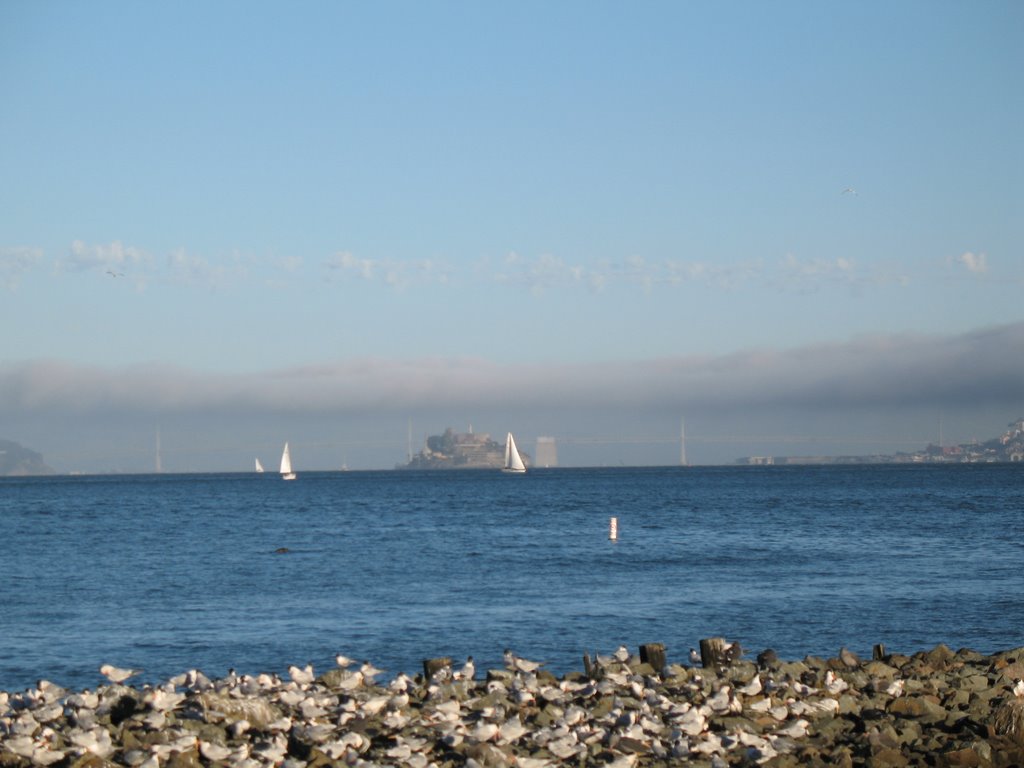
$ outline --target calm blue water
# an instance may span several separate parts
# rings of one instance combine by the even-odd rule
[[[228,672],[284,671],[291,662],[328,668],[336,652],[371,660],[391,673],[420,671],[424,657],[474,655],[479,668],[498,667],[504,647],[546,662],[555,673],[582,669],[581,654],[650,642],[665,643],[670,661],[682,661],[702,637],[724,636],[755,652],[771,646],[784,658],[835,654],[842,645],[868,657],[874,642],[905,653],[944,644],[990,652],[1024,645],[1024,465],[981,466],[775,467],[536,470],[519,477],[493,472],[388,472],[306,473],[290,484],[272,475],[168,475],[0,479],[0,573],[0,689],[24,689],[43,677],[74,688],[97,685],[101,663],[145,668],[141,681],[162,680],[195,666],[216,677]],[[619,541],[608,541],[609,517],[618,517]]]

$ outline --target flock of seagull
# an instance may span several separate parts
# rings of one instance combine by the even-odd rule
[[[193,753],[203,764],[239,768],[301,768],[324,760],[358,766],[386,764],[425,768],[445,764],[542,768],[589,757],[615,768],[629,768],[639,761],[702,758],[720,766],[738,759],[760,763],[796,750],[814,718],[836,714],[849,683],[830,669],[814,685],[784,674],[778,679],[750,662],[718,672],[675,664],[655,672],[622,646],[608,656],[597,656],[592,675],[572,674],[559,679],[543,669],[544,664],[504,651],[504,670],[490,670],[478,680],[472,656],[458,669],[447,663],[430,677],[399,674],[386,683],[377,680],[385,671],[338,654],[335,667],[318,676],[311,664],[288,667],[288,675],[229,675],[214,681],[195,668],[156,686],[127,687],[126,683],[142,671],[103,665],[99,670],[111,684],[74,693],[45,680],[21,693],[0,692],[0,748],[42,768],[90,754],[133,768],[162,768],[177,754]],[[876,681],[874,693],[894,698],[902,695],[902,679]],[[740,713],[775,725],[761,730],[742,728]],[[1024,695],[1024,683],[1013,693]]]
[[[524,768],[540,768],[582,755],[600,744],[617,768],[630,767],[648,749],[664,755],[720,754],[737,745],[765,757],[776,754],[781,739],[794,739],[805,733],[806,721],[798,720],[774,735],[775,742],[753,734],[729,736],[708,732],[708,721],[714,714],[742,710],[741,698],[764,690],[757,675],[738,690],[724,684],[698,704],[676,701],[659,692],[651,679],[634,671],[638,661],[622,646],[612,655],[595,659],[600,679],[558,679],[542,670],[543,664],[504,651],[505,669],[488,672],[487,680],[477,680],[472,656],[457,669],[445,665],[428,680],[400,674],[386,684],[376,683],[383,670],[338,654],[335,668],[318,678],[312,665],[289,667],[287,679],[268,674],[253,676],[230,674],[214,681],[198,670],[189,670],[160,685],[131,689],[124,684],[142,671],[104,664],[99,670],[111,684],[73,694],[44,680],[34,689],[0,698],[0,730],[4,749],[44,767],[88,752],[107,760],[120,750],[119,761],[133,768],[160,768],[177,752],[195,751],[207,762],[238,768],[299,768],[307,763],[294,755],[294,743],[305,744],[332,760],[357,765],[376,761],[427,768],[444,752],[463,752],[466,764],[512,764]],[[106,723],[129,721],[144,733],[162,733],[146,747],[121,748]],[[186,726],[189,720],[221,724],[222,740]],[[383,750],[366,725],[373,718],[389,737]],[[686,678],[691,693],[701,692],[705,683],[698,674]],[[789,703],[776,712],[781,722],[791,717]]]

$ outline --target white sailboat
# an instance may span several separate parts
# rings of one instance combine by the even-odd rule
[[[288,443],[286,441],[282,454],[280,466],[280,473],[283,480],[294,480],[296,476],[292,469]]]
[[[513,437],[511,432],[508,432],[506,442],[504,467],[502,471],[512,473],[525,473],[526,469],[525,465],[518,451]]]
[[[264,473],[264,468],[258,457],[255,460],[255,471],[258,473]]]

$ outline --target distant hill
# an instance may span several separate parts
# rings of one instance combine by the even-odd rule
[[[0,440],[0,476],[19,476],[56,474],[54,470],[44,463],[42,455],[12,441]]]
[[[974,442],[955,445],[942,445],[930,444],[926,448],[912,452],[902,452],[892,455],[831,456],[766,456],[741,458],[737,463],[762,465],[777,464],[848,464],[911,463],[993,463],[1024,462],[1024,418],[1019,418],[1009,424],[1007,429],[1001,436],[982,442]]]

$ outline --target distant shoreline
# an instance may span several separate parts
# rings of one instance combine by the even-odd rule
[[[740,470],[759,470],[838,467],[844,468],[890,466],[905,468],[953,468],[971,466],[1016,466],[1024,463],[1017,461],[939,462],[924,462],[876,460],[844,460],[848,457],[825,457],[821,460],[802,461],[799,457],[777,457],[776,461],[761,463],[749,461],[750,456],[728,463],[679,465],[675,464],[617,465],[566,465],[555,467],[531,467],[529,473],[551,473],[581,471],[654,471],[677,470],[682,472],[719,469]],[[238,477],[251,477],[256,481],[279,482],[277,473],[257,473],[250,470],[165,470],[158,472],[148,471],[80,471],[37,474],[0,475],[0,480],[57,480],[77,478],[223,476]],[[400,465],[391,467],[352,469],[306,469],[299,476],[317,476],[383,474],[391,473],[410,474],[501,474],[500,470],[489,467],[425,467],[411,468]]]

